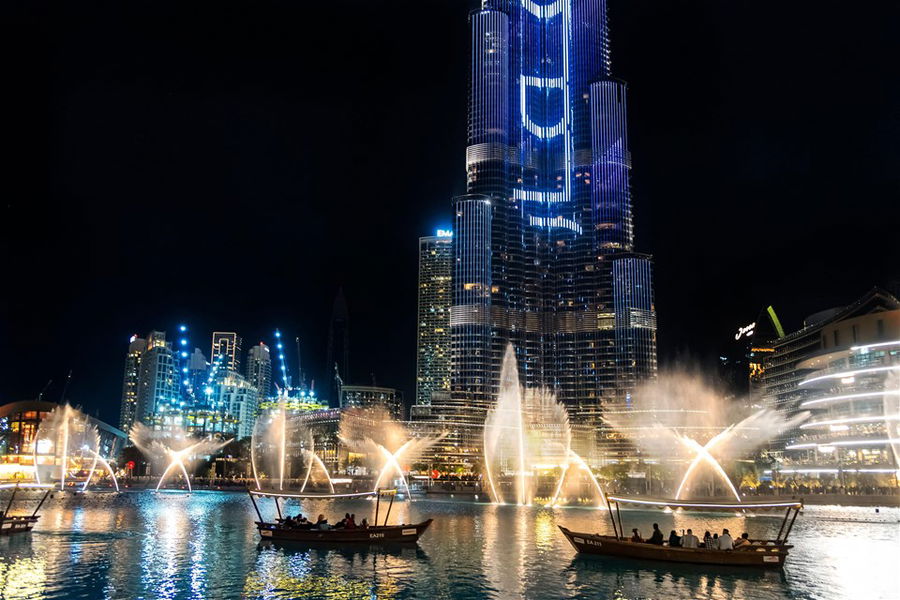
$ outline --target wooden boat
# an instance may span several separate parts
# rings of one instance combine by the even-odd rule
[[[696,503],[664,500],[634,499],[609,496],[607,502],[615,535],[604,535],[582,532],[575,532],[560,526],[562,533],[579,553],[636,559],[724,566],[741,566],[763,568],[782,568],[792,547],[787,541],[795,520],[803,506],[802,501],[760,503],[756,502],[740,503]],[[633,541],[624,535],[619,506],[620,502],[646,507],[698,510],[706,512],[744,510],[753,511],[787,509],[777,537],[773,540],[751,539],[749,544],[743,544],[732,550],[673,547]]]
[[[256,524],[261,537],[265,540],[288,542],[320,543],[341,545],[358,544],[380,544],[415,543],[431,524],[433,519],[414,524],[387,525],[396,490],[380,490],[372,492],[344,494],[297,494],[268,492],[247,489],[259,518]],[[322,499],[361,498],[376,496],[376,506],[374,524],[368,527],[319,529],[285,525],[278,498]],[[256,497],[270,497],[274,499],[278,517],[274,522],[266,521],[262,516],[256,501]],[[379,525],[380,500],[382,496],[390,496],[390,501],[383,523]]]
[[[0,489],[12,489],[12,493],[5,510],[0,515],[0,535],[4,536],[8,536],[31,531],[38,521],[39,517],[38,513],[44,502],[52,490],[52,486],[37,484],[2,484]],[[19,490],[25,488],[29,488],[46,489],[45,493],[32,514],[28,515],[10,515],[10,511],[12,507],[16,495]]]

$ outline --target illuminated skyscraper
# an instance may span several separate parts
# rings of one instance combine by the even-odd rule
[[[257,390],[261,401],[272,394],[272,361],[269,347],[260,341],[259,345],[252,346],[248,352],[246,368],[246,378]]]
[[[502,359],[507,342],[515,345],[522,384],[531,387],[545,387],[557,393],[575,419],[593,420],[606,402],[626,402],[638,381],[656,374],[656,318],[653,298],[651,257],[634,252],[626,110],[626,84],[611,76],[605,0],[484,0],[482,8],[470,14],[472,60],[466,162],[468,195],[455,199],[455,250],[452,318],[452,395],[468,401],[473,419],[479,420],[496,395]]]
[[[153,331],[146,339],[146,349],[140,358],[139,381],[135,420],[148,424],[155,415],[179,409],[182,403],[180,380],[176,371],[176,358],[170,343],[166,342],[165,332]]]
[[[419,275],[418,280],[416,405],[430,404],[432,392],[450,392],[450,315],[452,299],[451,277],[453,260],[452,231],[438,230],[437,235],[419,238]]]
[[[232,372],[238,372],[240,368],[242,339],[237,333],[231,332],[213,332],[212,338],[211,359],[214,363],[217,357],[222,356],[223,358],[221,363],[222,368]]]
[[[147,341],[134,335],[130,338],[126,361],[124,375],[120,414],[120,429],[125,432],[129,432],[135,421],[137,413],[140,378],[140,371],[141,359],[147,348]]]

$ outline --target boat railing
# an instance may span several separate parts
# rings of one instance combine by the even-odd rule
[[[387,509],[382,526],[387,526],[389,516],[397,493],[397,489],[378,489],[368,492],[323,494],[319,493],[294,493],[279,491],[252,490],[248,486],[247,490],[259,519],[259,524],[267,524],[260,511],[255,497],[268,497],[273,498],[278,516],[277,523],[281,523],[284,521],[279,500],[281,498],[310,499],[339,499],[375,497],[376,502],[374,524],[378,528],[381,496],[390,496],[390,502]]]

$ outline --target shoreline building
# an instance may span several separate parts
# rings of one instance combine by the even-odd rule
[[[140,366],[138,392],[135,415],[135,420],[150,425],[155,414],[168,409],[177,409],[181,404],[180,378],[176,372],[176,357],[170,343],[166,341],[166,333],[162,331],[154,331],[146,338],[147,346],[140,359]]]
[[[551,390],[567,406],[573,422],[598,426],[604,405],[628,406],[631,392],[642,379],[656,377],[656,315],[653,297],[651,256],[635,252],[630,189],[631,159],[627,136],[626,83],[612,77],[605,2],[571,3],[558,0],[542,4],[517,0],[485,0],[470,16],[472,54],[466,158],[467,195],[455,198],[453,300],[451,315],[451,396],[465,405],[464,420],[481,425],[498,392],[502,359],[508,343],[513,343],[523,386]]]
[[[829,485],[844,487],[861,481],[859,475],[887,475],[896,487],[897,459],[898,420],[900,416],[900,300],[880,288],[874,288],[850,305],[818,312],[806,319],[803,328],[770,342],[773,352],[767,357],[763,380],[766,403],[789,418],[807,410],[809,418],[796,429],[786,432],[770,446],[768,453],[779,476],[809,477]]]
[[[140,373],[141,357],[147,349],[147,340],[140,338],[135,334],[130,338],[126,359],[123,382],[123,388],[120,411],[119,429],[123,431],[130,431],[136,420],[138,412],[138,400],[140,385]]]
[[[273,395],[272,390],[272,359],[270,350],[268,346],[262,342],[251,347],[248,351],[246,369],[246,378],[251,384],[257,388],[260,402]]]
[[[387,410],[393,419],[400,421],[404,419],[404,411],[403,394],[399,389],[370,385],[343,385],[340,389],[340,409],[355,408],[383,408]]]
[[[434,392],[449,392],[451,367],[450,316],[452,301],[452,288],[453,242],[452,231],[438,230],[435,236],[419,237],[418,303],[416,351],[417,355],[417,368],[415,405],[429,405]]]

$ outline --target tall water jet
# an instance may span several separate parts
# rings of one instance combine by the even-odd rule
[[[529,505],[535,501],[538,477],[541,472],[558,475],[548,494],[548,505],[558,504],[561,500],[565,485],[571,482],[572,474],[586,475],[601,506],[606,493],[586,462],[573,448],[573,430],[566,408],[547,390],[525,390],[520,386],[514,349],[510,343],[507,348],[502,366],[499,393],[494,407],[488,412],[484,428],[484,475],[492,502],[506,504],[508,494],[504,493],[503,481],[512,481],[512,495],[518,505]]]
[[[231,440],[222,440],[211,437],[200,439],[190,437],[184,431],[177,429],[165,432],[155,431],[137,422],[132,428],[130,438],[132,442],[151,462],[155,468],[162,468],[162,474],[157,482],[156,490],[160,490],[172,471],[177,470],[181,472],[189,491],[192,491],[189,468],[190,463],[201,457],[211,455],[231,442]]]

